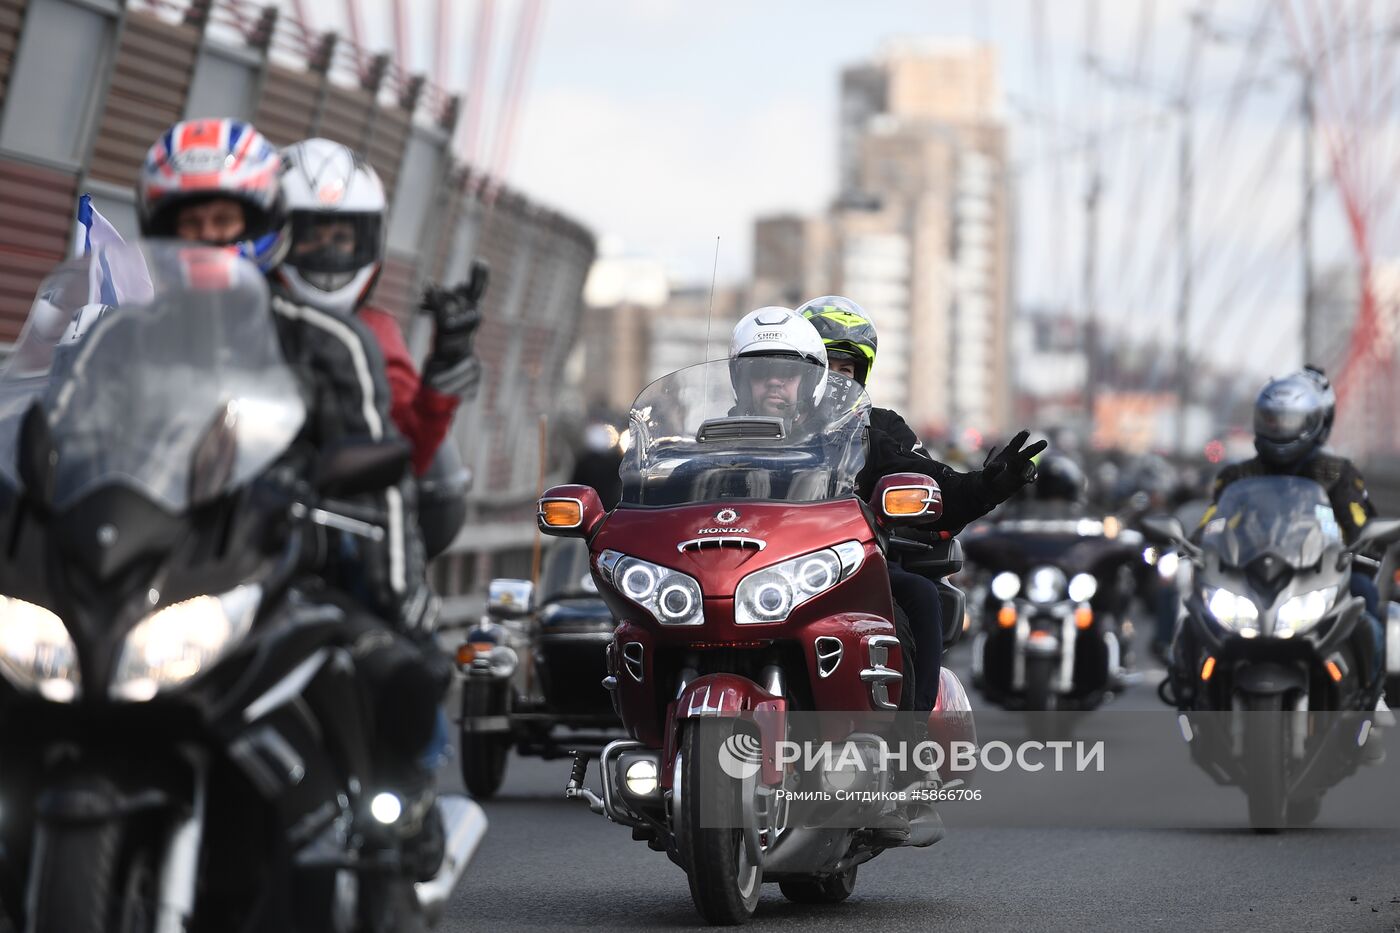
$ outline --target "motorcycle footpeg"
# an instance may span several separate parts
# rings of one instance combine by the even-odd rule
[[[576,752],[569,781],[565,789],[564,795],[567,800],[581,799],[587,803],[591,811],[600,815],[605,814],[605,807],[603,799],[583,784],[586,774],[589,758]]]

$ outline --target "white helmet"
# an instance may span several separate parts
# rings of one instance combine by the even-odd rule
[[[384,257],[386,200],[383,185],[374,169],[348,146],[318,137],[293,144],[283,152],[282,185],[291,225],[291,246],[276,275],[296,300],[320,309],[344,315],[352,314],[367,298],[378,277]]]
[[[812,365],[800,367],[802,378],[798,396],[810,398],[812,407],[816,408],[823,399],[827,381],[827,352],[821,336],[812,324],[791,309],[779,306],[767,306],[751,312],[739,321],[732,332],[729,356],[731,381],[741,408],[746,408],[752,404],[748,380],[741,377],[741,360],[748,358],[786,358],[804,361]]]

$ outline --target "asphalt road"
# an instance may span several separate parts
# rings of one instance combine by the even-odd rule
[[[767,886],[753,923],[765,929],[861,928],[887,930],[1173,930],[1400,931],[1400,830],[1329,827],[1326,807],[1317,828],[1261,836],[1246,830],[1243,795],[1238,796],[1239,826],[1219,825],[1190,829],[959,828],[951,819],[948,837],[931,848],[888,851],[860,868],[856,893],[841,906],[813,907],[788,903],[774,885]],[[665,857],[630,839],[628,831],[561,797],[570,763],[514,758],[502,794],[485,804],[491,827],[439,929],[486,930],[697,928],[684,874]],[[1161,709],[1154,695],[1159,672],[1150,672],[1113,703],[1116,709]],[[959,647],[949,660],[955,669],[965,666],[966,648]],[[1394,787],[1393,805],[1400,809],[1400,787]],[[460,790],[455,773],[444,784]]]

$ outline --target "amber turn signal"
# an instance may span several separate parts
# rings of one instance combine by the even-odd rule
[[[922,515],[927,511],[930,499],[928,489],[921,487],[896,487],[885,491],[883,497],[883,508],[886,515],[894,517],[905,517]]]
[[[540,501],[539,515],[543,523],[547,526],[557,528],[575,528],[582,524],[583,510],[580,502],[572,499],[545,499]]]
[[[1203,664],[1201,671],[1201,677],[1202,681],[1209,681],[1216,667],[1216,659],[1212,656],[1208,656]]]
[[[1080,629],[1087,629],[1093,624],[1093,613],[1091,608],[1087,605],[1076,608],[1074,615],[1075,625]]]
[[[1009,628],[1015,625],[1017,618],[1015,607],[1009,604],[1004,604],[998,612],[997,619],[999,625],[1004,628]]]

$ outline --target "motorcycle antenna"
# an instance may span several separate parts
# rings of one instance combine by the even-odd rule
[[[712,278],[709,293],[706,327],[706,340],[703,362],[709,362],[711,324],[712,322],[714,297],[717,269],[717,264],[720,241],[720,236],[716,235],[714,258],[712,268]]]
[[[713,306],[719,248],[720,242],[720,236],[716,235],[714,258],[712,269],[712,277],[709,294],[706,325],[706,340],[702,363],[705,367],[704,378],[703,398],[708,399],[709,365],[705,365],[710,361],[710,337],[713,312]]]

